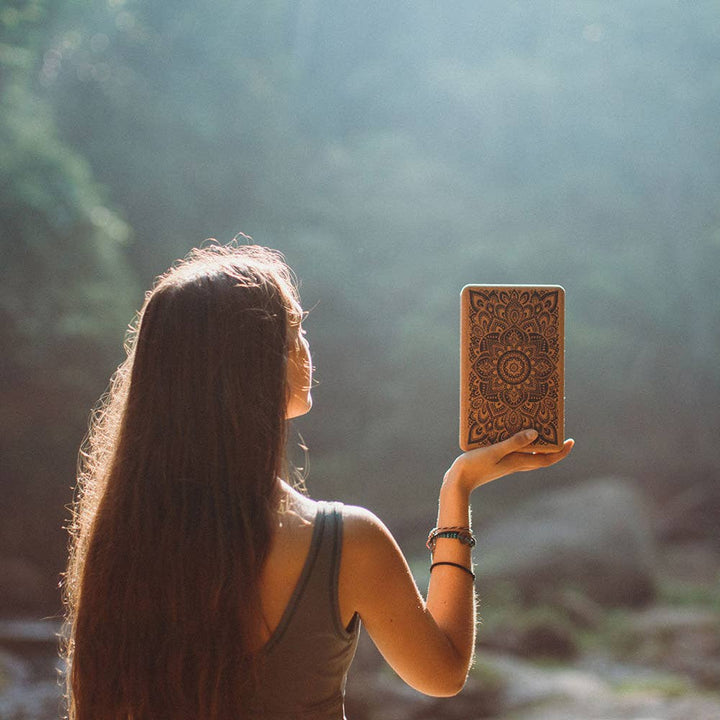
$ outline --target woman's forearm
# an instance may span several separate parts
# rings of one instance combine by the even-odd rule
[[[467,452],[457,458],[444,477],[439,500],[438,527],[470,527],[470,494],[476,488],[493,480],[513,473],[547,467],[560,461],[571,452],[574,440],[566,440],[561,451],[550,454],[533,454],[529,446],[537,437],[536,430],[527,430],[499,443]],[[475,640],[475,590],[473,576],[461,568],[472,569],[471,548],[457,539],[439,538],[436,542],[432,563],[455,563],[446,565],[438,565],[432,570],[427,599],[427,608],[453,648],[459,662],[466,673],[472,660]]]
[[[474,582],[471,575],[454,565],[436,565],[431,573],[427,597],[427,607],[438,626],[445,634],[455,651],[464,678],[471,663],[474,649],[476,620]],[[470,492],[463,484],[460,471],[454,466],[446,474],[440,491],[437,527],[470,527]],[[437,538],[432,563],[449,562],[472,570],[471,547],[453,538]]]

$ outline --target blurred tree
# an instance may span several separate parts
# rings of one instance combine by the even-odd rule
[[[60,570],[65,558],[61,527],[69,515],[62,507],[69,502],[76,455],[90,406],[103,389],[98,383],[98,367],[106,378],[118,358],[123,328],[132,317],[132,307],[138,300],[135,282],[127,264],[123,244],[129,237],[129,226],[107,206],[105,195],[81,157],[58,137],[51,107],[41,96],[38,74],[58,60],[51,52],[45,52],[52,4],[36,1],[5,5],[0,12],[0,183],[0,343],[4,349],[0,359],[0,491],[6,511],[0,529],[0,563],[15,555],[46,569]],[[38,600],[52,604],[54,587],[50,583],[43,598],[25,598],[28,605]]]
[[[121,0],[93,3],[87,8],[66,5],[59,20],[52,50],[62,57],[62,68],[49,82],[66,139],[82,149],[98,177],[113,189],[113,197],[123,208],[137,236],[133,262],[147,281],[174,257],[210,235],[226,240],[240,230],[252,233],[262,217],[275,216],[275,229],[283,227],[296,191],[303,181],[299,173],[304,150],[295,130],[288,88],[296,78],[291,42],[294,19],[293,3],[281,0],[259,3],[248,0],[198,3],[180,0],[171,5]]]

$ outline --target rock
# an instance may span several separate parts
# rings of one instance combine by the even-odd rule
[[[585,699],[567,700],[561,699],[545,703],[540,707],[531,707],[512,715],[513,720],[709,720],[717,720],[720,715],[720,702],[714,697],[693,696],[677,698],[663,696],[662,693],[640,692],[617,696],[594,697],[591,702]]]
[[[499,654],[483,652],[483,661],[493,667],[505,679],[504,702],[507,711],[543,703],[554,698],[562,698],[568,700],[581,700],[587,703],[592,703],[598,698],[604,697],[611,692],[610,686],[594,673],[567,667],[546,668],[523,660]]]
[[[539,665],[515,658],[485,652],[482,659],[504,676],[506,683],[504,696],[505,710],[496,716],[518,720],[641,720],[717,720],[720,716],[720,695],[695,691],[689,682],[680,677],[629,664],[584,662],[574,667]],[[472,720],[475,716],[469,712],[465,720]]]
[[[649,603],[655,595],[656,575],[656,552],[649,511],[644,499],[631,479],[605,478],[548,492],[479,532],[476,568],[480,588],[491,594],[494,583],[509,583],[517,587],[522,599],[533,602],[555,595],[563,588],[571,588],[602,605],[616,606],[621,605],[639,606]]]
[[[542,606],[523,612],[507,614],[498,621],[492,622],[480,629],[478,641],[482,648],[530,658],[560,660],[572,660],[578,656],[579,648],[574,625],[560,609]]]
[[[548,598],[550,604],[564,611],[565,615],[576,627],[584,629],[597,629],[601,624],[605,615],[602,608],[595,602],[586,596],[572,589],[562,589]]]
[[[634,615],[628,619],[624,632],[626,655],[630,654],[636,661],[688,675],[699,685],[709,690],[720,690],[720,612],[705,608],[685,607],[655,607]]]
[[[567,628],[560,626],[555,623],[536,623],[524,629],[520,636],[518,651],[520,655],[528,657],[548,658],[558,660],[570,660],[578,656],[578,648],[573,635]]]
[[[663,576],[672,584],[684,584],[712,588],[720,581],[720,549],[708,543],[692,542],[688,542],[679,544],[665,545],[661,548]]]
[[[717,472],[710,471],[706,476],[702,475],[686,486],[673,497],[665,499],[656,520],[656,525],[659,537],[665,542],[677,543],[698,541],[710,544],[720,551],[720,526],[717,519],[720,514],[720,487],[717,482]]]

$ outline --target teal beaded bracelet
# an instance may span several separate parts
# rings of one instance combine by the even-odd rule
[[[426,543],[426,547],[432,552],[434,551],[437,539],[442,538],[456,539],[463,544],[467,545],[471,548],[476,545],[476,541],[475,537],[470,529],[465,527],[436,527],[431,530]]]

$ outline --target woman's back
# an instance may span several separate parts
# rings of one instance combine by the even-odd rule
[[[284,497],[281,501],[282,511],[278,514],[271,547],[261,576],[259,589],[263,621],[263,625],[258,642],[258,648],[265,645],[279,624],[288,605],[305,566],[313,535],[318,503],[284,485]]]
[[[342,504],[338,503],[315,503],[284,487],[287,505],[279,514],[275,539],[262,576],[260,592],[264,622],[262,647],[259,652],[258,681],[250,710],[251,716],[271,720],[288,717],[338,720],[344,717],[343,704],[346,675],[354,654],[359,632],[359,618],[355,615],[347,625],[342,621],[338,601],[338,583],[343,540]]]

